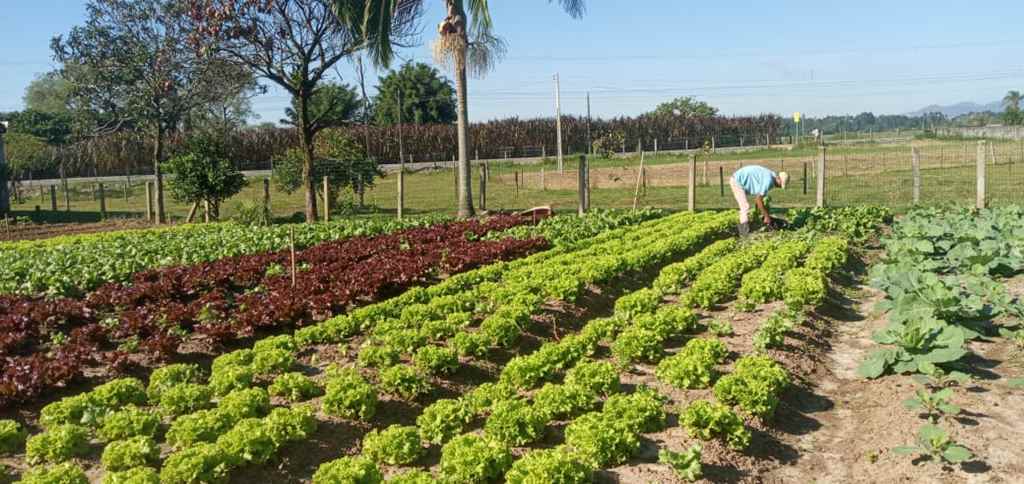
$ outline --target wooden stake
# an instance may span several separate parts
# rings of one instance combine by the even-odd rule
[[[107,213],[106,206],[104,184],[99,182],[98,187],[98,192],[100,205],[100,209],[101,219],[105,220],[107,217]]]
[[[329,176],[324,176],[322,181],[323,185],[323,214],[325,223],[330,221],[330,204],[331,198],[329,180]]]
[[[817,167],[816,206],[820,208],[825,206],[825,188],[826,166],[826,149],[823,144],[820,148],[820,153],[819,162]]]
[[[724,168],[723,166],[719,166],[720,186],[720,196],[724,198],[725,197],[724,180]]]
[[[978,141],[976,168],[976,209],[984,209],[986,205],[986,152],[985,147],[986,141]]]
[[[152,191],[153,189],[152,182],[147,181],[145,188],[146,202],[146,206],[147,220],[151,222],[153,221],[153,204]]]
[[[645,159],[645,154],[641,152],[640,164],[639,168],[635,187],[635,191],[633,203],[633,210],[636,210],[638,207],[638,203],[639,199],[644,167]]]
[[[695,211],[696,171],[696,155],[691,155],[689,159],[688,182],[688,209],[691,213]]]
[[[192,223],[194,220],[200,204],[200,202],[194,202],[192,206],[191,207],[186,220],[186,223]]]
[[[294,226],[290,227],[289,242],[290,247],[291,273],[291,284],[293,288],[297,285],[297,278],[296,255],[295,245]]]
[[[487,210],[487,183],[488,173],[487,175],[488,168],[486,163],[484,163],[479,165],[480,173],[479,182],[480,186],[479,191],[479,206],[481,211],[484,212]]]
[[[268,217],[271,212],[270,184],[270,178],[263,178],[263,200],[264,210]]]
[[[913,204],[916,205],[920,203],[921,178],[920,173],[920,158],[918,149],[915,147],[912,148],[912,166],[913,188]]]
[[[405,193],[404,195],[405,184],[404,175],[405,177],[404,167],[399,170],[397,178],[397,208],[396,206],[397,217],[400,221],[403,217]]]
[[[58,209],[57,202],[56,185],[50,185],[49,187],[51,203],[51,211],[56,212]]]

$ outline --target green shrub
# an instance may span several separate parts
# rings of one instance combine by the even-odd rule
[[[269,387],[269,394],[282,397],[291,402],[301,402],[322,395],[323,391],[314,380],[300,373],[293,372],[283,374],[277,377]]]
[[[326,414],[339,417],[367,421],[374,416],[378,399],[376,389],[369,383],[354,369],[340,369],[332,372],[327,381],[325,395],[322,401],[323,410]]]
[[[313,484],[377,484],[383,482],[383,476],[375,463],[366,457],[344,457],[320,465],[313,477]]]
[[[379,463],[394,465],[405,465],[410,464],[420,458],[425,452],[416,427],[408,426],[392,425],[383,430],[373,430],[363,438],[363,454]]]
[[[166,434],[166,441],[174,447],[180,449],[186,448],[195,444],[203,442],[213,442],[221,435],[231,428],[238,420],[233,418],[218,410],[203,410],[179,417],[172,422]]]
[[[471,434],[467,434],[456,437],[443,446],[440,464],[441,479],[448,482],[476,483],[494,482],[499,480],[511,466],[512,456],[507,446],[495,440]]]
[[[751,434],[745,427],[742,420],[727,406],[702,400],[698,400],[689,405],[680,417],[680,423],[693,437],[703,440],[710,440],[716,438],[723,438],[731,449],[742,450],[750,444]]]
[[[40,434],[29,437],[26,443],[26,460],[33,465],[44,462],[59,463],[87,453],[89,449],[88,429],[79,425],[66,424],[55,426]]]
[[[151,467],[136,467],[125,471],[115,472],[108,472],[103,476],[102,484],[160,484],[159,474],[157,470]]]
[[[524,401],[517,399],[502,400],[495,404],[490,415],[485,422],[484,431],[486,435],[506,444],[517,447],[536,441],[542,435],[546,421],[545,415]]]
[[[639,449],[640,443],[635,429],[626,427],[621,423],[599,412],[591,412],[578,418],[567,426],[565,430],[565,443],[577,452],[580,458],[591,468],[602,468],[619,465],[627,461]]]
[[[595,394],[607,396],[621,391],[619,372],[611,362],[582,361],[566,373],[565,384],[580,386]]]
[[[419,432],[419,437],[424,441],[435,444],[443,444],[452,438],[462,433],[473,418],[472,410],[463,401],[450,399],[441,399],[423,409],[422,413],[417,417],[416,422]]]
[[[52,466],[36,466],[26,471],[19,482],[21,484],[88,484],[89,480],[84,470],[79,466],[71,462],[65,462],[60,464]]]
[[[270,409],[270,398],[268,392],[261,388],[251,388],[253,389],[238,390],[223,397],[217,404],[217,410],[236,421],[246,418],[263,417]]]
[[[115,409],[129,404],[140,405],[144,405],[147,401],[146,390],[143,384],[140,380],[133,378],[120,378],[108,382],[97,387],[92,391],[93,399],[98,405],[106,407],[110,409]]]
[[[276,408],[262,421],[275,445],[279,447],[291,442],[303,441],[307,439],[317,430],[318,424],[311,407],[303,406],[297,406],[293,408]]]
[[[679,353],[661,361],[656,370],[656,375],[662,381],[681,389],[691,389],[708,388],[715,376],[714,367],[722,362],[728,353],[728,349],[718,340],[696,338],[689,341]]]
[[[164,389],[160,396],[159,405],[160,410],[164,415],[173,416],[188,414],[202,409],[209,408],[212,404],[213,390],[208,386],[188,383],[190,384],[182,384]]]
[[[633,431],[647,433],[659,431],[665,427],[666,415],[663,409],[666,399],[654,390],[642,385],[629,395],[621,394],[613,395],[606,400],[603,409],[603,413],[606,417],[622,424]]]
[[[656,362],[664,355],[664,338],[652,330],[634,326],[623,331],[613,343],[611,349],[612,355],[622,364],[626,365],[641,361]]]
[[[736,405],[753,415],[765,419],[769,418],[773,415],[778,404],[780,395],[789,385],[789,376],[785,369],[771,358],[766,356],[748,356],[738,360],[732,373],[721,378],[714,387],[715,396],[722,402],[729,405]]]
[[[19,422],[11,420],[0,420],[0,454],[9,454],[17,452],[25,443],[28,433]]]
[[[547,383],[533,395],[534,409],[544,416],[545,420],[551,420],[557,418],[572,417],[594,409],[596,394],[589,389],[581,385],[567,384],[560,385]]]
[[[130,437],[132,438],[112,442],[105,447],[101,457],[101,462],[104,469],[109,472],[123,471],[157,462],[159,455],[159,448],[151,437],[143,436]]]
[[[526,453],[523,457],[513,463],[510,470],[505,476],[507,484],[544,484],[548,483],[571,484],[584,484],[592,482],[593,468],[586,464],[577,456],[564,447],[539,450]]]
[[[249,388],[253,385],[255,374],[252,368],[246,367],[229,366],[211,373],[209,380],[209,385],[215,396],[222,396],[234,391]]]
[[[122,410],[107,415],[98,431],[99,438],[105,441],[121,440],[137,436],[155,437],[160,425],[160,420],[157,415],[149,411],[141,409],[133,405],[129,405]]]
[[[171,454],[164,462],[160,472],[160,484],[184,484],[203,483],[212,484],[226,482],[229,469],[226,453],[214,444],[202,443]]]
[[[419,396],[428,393],[431,387],[422,374],[415,368],[404,365],[396,365],[380,372],[379,376],[381,388],[386,392],[406,400],[413,400]]]
[[[456,351],[448,348],[435,346],[426,346],[419,349],[413,357],[413,364],[422,371],[431,374],[451,373],[455,371],[459,365],[458,355]]]
[[[147,389],[147,394],[150,402],[155,404],[160,402],[163,392],[166,390],[180,385],[192,383],[200,383],[202,380],[202,374],[198,365],[190,364],[173,364],[154,370],[150,377]]]
[[[360,366],[368,368],[387,368],[397,363],[400,358],[400,351],[390,346],[380,345],[366,345],[361,348],[357,357],[357,361]]]
[[[228,464],[232,466],[237,466],[245,464],[259,464],[268,461],[276,452],[278,447],[271,436],[266,425],[260,418],[247,418],[236,423],[234,427],[216,439],[216,445],[223,453]]]
[[[273,348],[262,351],[255,351],[251,366],[256,375],[263,376],[274,375],[287,372],[294,366],[296,360],[293,351],[282,349]]]

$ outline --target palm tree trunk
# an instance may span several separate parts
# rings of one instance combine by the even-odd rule
[[[475,213],[473,204],[471,170],[469,155],[467,76],[465,53],[462,53],[456,63],[456,86],[458,105],[457,121],[459,153],[458,172],[459,183],[458,198],[458,217],[463,218],[473,217]]]

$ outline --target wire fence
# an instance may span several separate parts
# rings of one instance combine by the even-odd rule
[[[991,206],[1024,202],[1024,141],[904,141],[883,144],[831,145],[824,148],[825,204],[832,206],[867,204],[884,205],[901,212],[915,204],[951,203],[973,205],[977,199],[978,161],[983,160],[985,176],[984,198]],[[753,163],[791,174],[789,187],[771,192],[771,203],[777,207],[808,207],[816,205],[818,164],[822,155],[814,146],[790,151],[782,149],[710,153],[703,151],[666,153],[672,146],[659,145],[659,153],[645,152],[607,158],[589,157],[590,208],[623,208],[649,206],[675,210],[687,209],[690,173],[690,155],[695,157],[693,174],[695,210],[732,208],[736,205],[728,185],[729,177],[738,169]],[[579,200],[579,156],[567,156],[561,169],[542,147],[538,159],[522,161],[498,159],[474,161],[471,171],[474,206],[491,211],[513,211],[545,206],[561,211],[575,211]],[[146,218],[147,192],[154,208],[152,187],[147,179],[136,177],[112,177],[61,184],[18,183],[11,192],[14,215],[48,221],[92,221],[107,218]],[[458,173],[452,161],[410,164],[403,177],[403,213],[411,215],[427,213],[455,213],[458,197]],[[328,177],[350,180],[328,188],[331,217],[370,213],[398,215],[398,174],[390,169],[383,176],[353,180],[350,174],[327,173]],[[265,173],[249,173],[249,183],[242,192],[221,204],[221,218],[231,218],[255,206],[266,206],[273,217],[280,219],[300,219],[305,206],[303,190],[285,191]],[[183,221],[196,207],[173,200],[168,193],[165,197],[166,210],[173,221]],[[318,209],[323,213],[323,180],[316,180]],[[521,146],[516,153],[535,153]],[[340,163],[335,170],[349,169]],[[197,218],[203,219],[201,206]]]

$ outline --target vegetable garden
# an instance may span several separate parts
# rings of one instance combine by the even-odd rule
[[[557,216],[541,221],[506,214],[466,221],[367,222],[245,230],[229,225],[74,237],[0,246],[0,291],[2,338],[0,452],[9,477],[30,483],[285,482],[342,483],[508,482],[513,483],[639,482],[883,481],[922,478],[954,482],[977,476],[1003,481],[1022,472],[1010,444],[1021,432],[1010,417],[1020,404],[1021,371],[1012,365],[1022,346],[1018,273],[1024,269],[1024,209],[918,209],[894,222],[884,208],[793,210],[791,230],[735,238],[735,211],[666,214],[655,210],[594,212],[583,217]]]

